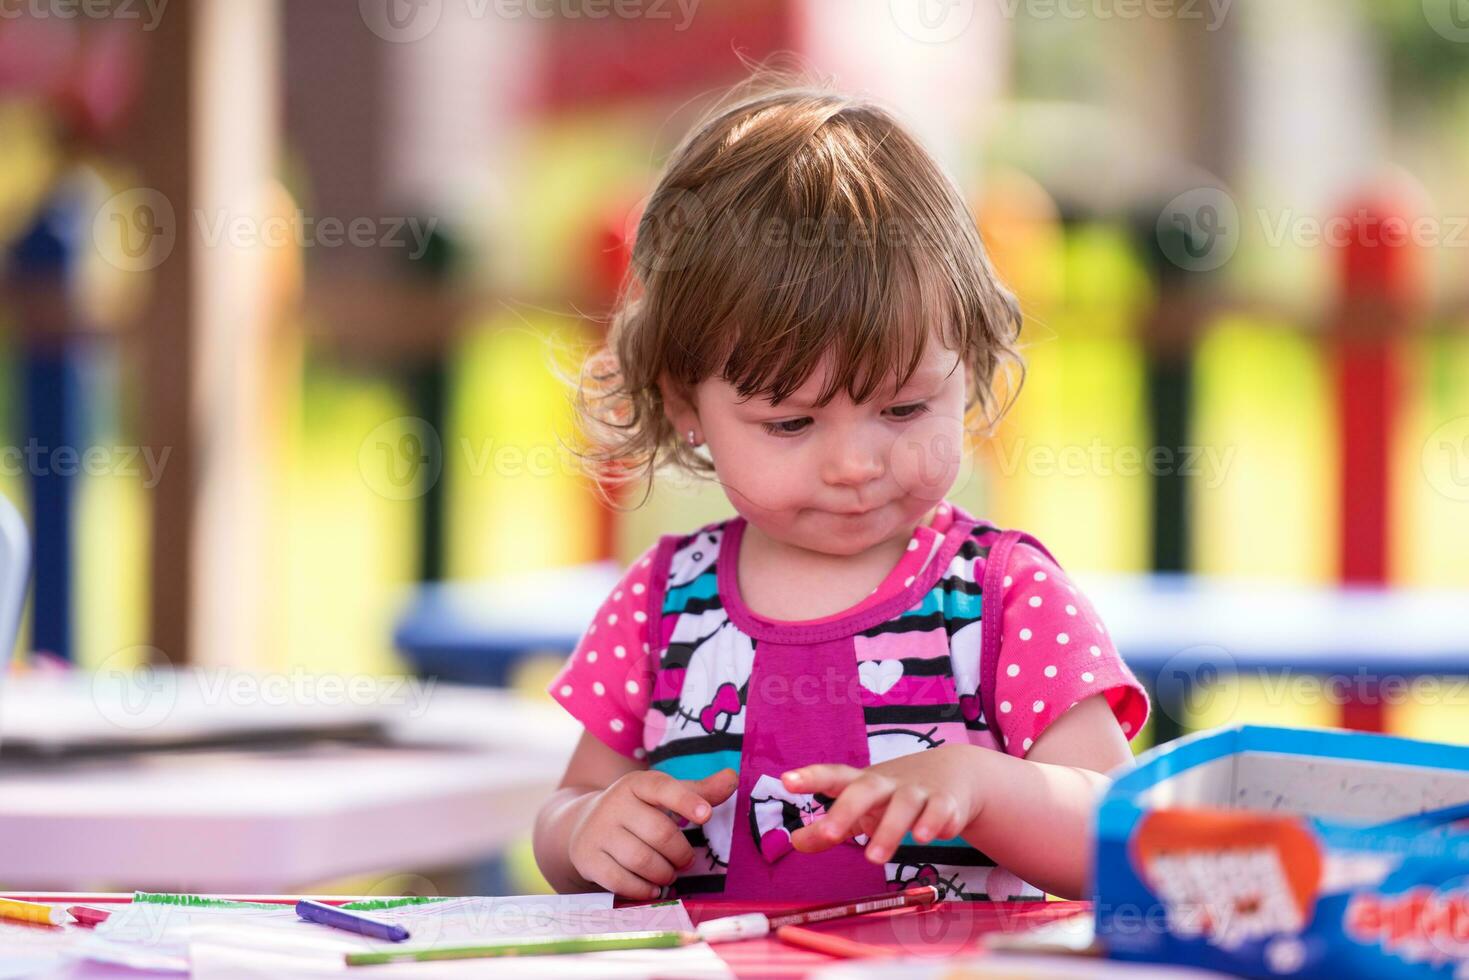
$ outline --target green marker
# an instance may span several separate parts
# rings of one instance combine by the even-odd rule
[[[619,933],[523,940],[487,945],[430,947],[379,952],[344,954],[347,966],[358,966],[420,961],[584,953],[612,950],[670,948],[701,942],[700,938],[695,932],[674,930]]]

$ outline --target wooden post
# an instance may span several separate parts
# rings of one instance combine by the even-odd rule
[[[178,246],[174,224],[175,246],[152,271],[151,297],[134,336],[138,341],[143,404],[143,443],[159,458],[166,451],[168,460],[151,495],[149,622],[149,642],[156,658],[179,664],[188,661],[194,610],[190,598],[194,567],[196,448],[193,403],[194,373],[194,339],[191,327],[197,287],[194,271],[196,259],[192,248]],[[194,174],[191,162],[194,55],[192,41],[198,4],[187,2],[172,4],[144,45],[142,95],[133,156],[140,163],[140,184],[171,204],[175,224],[179,211],[186,215],[194,199]],[[119,234],[156,234],[158,216],[140,201],[120,210]],[[149,244],[138,240],[127,254]]]
[[[148,39],[139,151],[147,209],[135,205],[132,217],[151,221],[174,242],[155,269],[151,306],[140,323],[147,444],[170,455],[152,502],[151,644],[159,658],[175,664],[198,661],[253,665],[268,636],[267,555],[270,544],[271,426],[269,371],[269,237],[265,222],[276,159],[276,3],[272,0],[191,0],[172,4]]]

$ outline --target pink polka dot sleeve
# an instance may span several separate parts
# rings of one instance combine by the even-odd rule
[[[654,620],[648,605],[653,549],[636,559],[598,610],[564,667],[550,684],[548,692],[595,736],[614,750],[631,758],[641,758],[643,720],[650,704],[652,677],[649,624]]]
[[[1003,625],[996,676],[995,708],[1008,753],[1023,758],[1048,726],[1078,702],[1097,694],[1104,695],[1126,737],[1130,740],[1140,731],[1149,711],[1145,690],[1119,655],[1091,603],[1076,589],[1062,569],[1039,551],[1022,543],[1012,550],[1003,584]]]

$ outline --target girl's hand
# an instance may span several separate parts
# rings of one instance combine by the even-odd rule
[[[584,879],[625,897],[648,899],[658,896],[662,887],[675,881],[677,871],[693,862],[693,851],[669,811],[701,826],[711,815],[713,808],[734,793],[739,779],[733,769],[724,769],[698,782],[682,781],[656,770],[640,770],[627,773],[590,798],[583,815],[576,823],[569,838],[569,856],[574,870]]]
[[[917,843],[956,837],[978,818],[983,803],[978,752],[972,745],[947,745],[920,751],[864,769],[841,765],[814,764],[782,775],[783,785],[792,792],[825,794],[836,798],[824,816],[791,835],[792,844],[799,851],[818,852],[832,847],[861,831],[869,834],[866,857],[875,864],[888,861],[910,828]]]

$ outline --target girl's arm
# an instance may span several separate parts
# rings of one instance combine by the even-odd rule
[[[974,777],[1006,788],[1002,797],[988,797],[976,818],[961,833],[965,839],[1019,877],[1052,894],[1075,900],[1091,893],[1097,803],[1118,770],[1133,765],[1133,755],[1104,696],[1093,696],[1073,706],[1041,734],[1024,760],[980,749],[983,761]],[[1042,819],[1023,819],[1033,813]]]
[[[654,638],[648,626],[657,618],[650,602],[655,545],[633,562],[594,616],[565,667],[551,683],[548,692],[586,727],[557,790],[538,812],[532,841],[537,862],[549,883],[559,892],[607,889],[630,897],[650,898],[693,858],[691,848],[669,812],[702,824],[710,807],[733,792],[733,780],[720,776],[704,781],[711,786],[681,782],[647,768],[642,741],[642,723],[649,706],[653,680]]]

